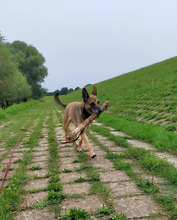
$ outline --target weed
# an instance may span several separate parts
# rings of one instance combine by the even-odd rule
[[[125,157],[124,156],[123,154],[108,153],[107,153],[105,157],[110,160],[119,160]]]
[[[47,196],[49,204],[57,204],[61,202],[61,199],[62,201],[65,197],[65,194],[62,192],[56,192],[52,190],[50,192],[49,190],[48,197]]]
[[[112,209],[108,207],[103,207],[105,206],[102,207],[97,209],[96,213],[96,217],[102,217],[106,215],[110,215],[112,213]]]
[[[131,167],[131,163],[124,162],[118,161],[114,161],[114,168],[118,170],[129,170]]]
[[[42,168],[38,165],[34,166],[33,166],[29,169],[33,171],[36,170],[41,170]]]
[[[52,183],[48,186],[48,190],[50,191],[59,192],[57,191],[62,191],[63,188],[61,184],[57,183]]]
[[[69,169],[65,169],[61,172],[68,173],[69,173],[73,171]]]
[[[49,189],[47,188],[39,188],[37,189],[32,189],[27,191],[30,193],[35,193],[39,192],[46,191]]]
[[[114,213],[112,214],[109,216],[108,215],[108,220],[127,220],[127,217],[123,215],[119,215]]]
[[[175,205],[176,203],[176,199],[174,195],[162,195],[164,196],[159,196],[155,197],[155,200],[169,211],[171,212],[172,219],[176,219],[177,217],[177,206]]]
[[[67,220],[71,220],[75,219],[73,220],[89,219],[89,215],[88,212],[84,211],[86,210],[80,209],[76,209],[75,208],[67,210],[65,215],[64,215],[62,219]]]
[[[175,125],[170,125],[166,127],[165,130],[170,131],[175,131],[177,128],[177,126]]]
[[[157,186],[153,183],[147,180],[140,180],[136,182],[136,185],[139,187],[145,192],[149,194],[154,194],[158,192],[159,190]]]
[[[98,195],[105,200],[106,200],[108,199],[110,194],[110,190],[107,188],[106,187],[102,182],[94,182],[91,187],[91,192],[92,194],[96,194]]]
[[[15,163],[21,163],[22,159],[18,159],[13,162]]]
[[[80,199],[85,199],[85,196],[82,194],[73,194],[69,197],[75,199],[82,198]]]
[[[79,169],[78,167],[76,170],[77,172],[86,171],[92,168],[91,167],[89,164],[82,164]]]
[[[51,176],[49,182],[50,183],[55,183],[59,181],[59,176],[57,175],[53,175],[55,176]]]
[[[72,162],[73,163],[79,163],[81,161],[77,159]]]
[[[89,181],[96,182],[100,181],[99,172],[98,174],[95,170],[91,170],[87,172],[88,178],[89,176]]]
[[[78,156],[79,160],[79,162],[86,162],[89,158],[90,157],[86,154],[82,152],[80,152]]]
[[[32,177],[35,179],[39,179],[39,176],[37,174]]]
[[[86,182],[86,179],[82,177],[79,178],[73,181],[76,183]]]
[[[38,202],[32,206],[35,207],[39,209],[41,209],[45,208],[48,204],[49,203],[45,200],[43,201]]]
[[[5,172],[7,168],[3,168],[2,171],[3,172]],[[11,171],[12,171],[15,169],[13,168],[8,169]]]

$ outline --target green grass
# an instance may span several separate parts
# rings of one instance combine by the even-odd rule
[[[66,210],[66,214],[63,216],[62,217],[63,220],[79,220],[84,219],[82,220],[86,219],[90,219],[89,216],[88,212],[82,209],[79,209],[74,208]]]
[[[34,100],[28,100],[28,102],[25,102],[19,105],[20,104],[15,104],[11,106],[4,110],[0,108],[0,120],[7,119],[9,119],[13,117],[13,115],[16,115],[21,112],[24,112],[31,109],[32,108],[37,106],[39,102]]]
[[[173,184],[177,184],[177,171],[175,167],[171,164],[165,160],[159,158],[152,152],[144,149],[138,148],[133,148],[129,146],[131,145],[126,145],[128,146],[126,149],[126,155],[117,155],[108,152],[106,156],[107,159],[109,159],[114,162],[114,167],[117,169],[128,170],[131,166],[131,164],[127,163],[123,163],[119,160],[124,157],[132,159],[136,159],[140,165],[153,174],[157,175],[166,179]],[[114,135],[112,136],[106,127],[105,129],[99,129],[98,131],[101,135],[106,136],[107,136],[109,140],[111,140],[117,144],[117,140],[115,142]],[[99,144],[102,148],[102,145],[97,139],[97,144]],[[90,137],[94,142],[95,138]],[[122,147],[126,146],[124,143]],[[124,138],[125,142],[127,141]],[[97,127],[99,126],[95,126],[93,127]],[[105,131],[106,128],[106,133]]]
[[[69,173],[73,171],[69,169],[65,169],[61,172],[68,173]]]
[[[50,190],[48,194],[47,200],[48,198],[48,204],[54,205],[52,204],[58,204],[66,197],[64,193],[62,192],[56,192],[52,190]]]
[[[110,129],[105,127],[101,126],[92,125],[91,127],[91,131],[92,130],[97,133],[107,137],[108,140],[110,140],[114,139],[115,144],[122,147],[127,148],[129,145],[124,137],[116,136],[110,133]]]
[[[104,113],[104,117],[102,117],[101,122],[107,126],[110,126],[117,130],[120,130],[132,136],[132,138],[133,138],[145,141],[151,144],[156,147],[158,151],[167,151],[177,155],[177,150],[176,146],[177,138],[177,134],[166,130],[160,127],[158,127],[154,125],[150,125],[146,123],[142,123],[134,121],[130,121],[126,119],[122,118],[118,118],[116,115],[108,114]],[[99,128],[92,128],[95,130],[99,130]]]
[[[112,214],[109,216],[108,215],[108,220],[127,220],[127,217],[123,215],[119,215],[114,213]]]
[[[41,170],[42,168],[38,165],[34,166],[33,166],[29,169],[33,171],[36,170]]]
[[[104,203],[108,205],[109,206],[113,205],[112,204],[110,200],[108,200],[108,198],[110,195],[110,190],[100,181],[99,172],[90,164],[90,160],[89,156],[85,153],[84,154],[83,152],[78,154],[78,159],[80,160],[81,164],[80,168],[79,168],[75,171],[80,172],[85,172],[88,177],[88,179],[91,183],[92,184],[91,186],[90,193],[94,195],[96,194],[97,195],[103,199]]]
[[[150,180],[144,180],[142,179],[138,181],[137,180],[136,185],[145,192],[149,194],[156,194],[159,190],[159,188],[154,183],[149,181]]]
[[[50,191],[59,192],[57,191],[62,191],[63,188],[61,184],[57,183],[52,183],[48,186],[48,190]]]
[[[76,183],[80,183],[88,181],[85,179],[86,178],[81,177],[73,181]]]
[[[5,123],[11,120],[1,131],[0,136],[0,142],[3,143],[7,150],[7,153],[6,153],[0,157],[0,162],[7,157],[11,150],[15,145],[17,141],[18,137],[18,132],[20,128],[32,129],[34,133],[30,133],[29,140],[24,142],[24,147],[30,150],[24,152],[24,157],[19,160],[14,161],[19,164],[19,168],[15,169],[15,173],[6,187],[4,187],[1,193],[0,198],[0,213],[1,219],[12,219],[14,214],[17,214],[21,208],[21,204],[25,197],[27,192],[33,193],[43,191],[49,191],[50,193],[47,201],[37,204],[37,207],[40,208],[44,207],[48,204],[56,203],[56,201],[60,201],[64,197],[61,186],[58,182],[58,175],[59,171],[56,168],[56,163],[58,159],[57,148],[57,144],[50,147],[50,152],[52,156],[55,159],[54,164],[51,160],[50,165],[50,170],[49,174],[50,180],[49,187],[35,190],[30,190],[26,191],[22,189],[28,180],[27,175],[27,166],[31,164],[32,158],[32,152],[38,144],[38,143],[41,138],[40,132],[43,127],[44,118],[46,118],[46,112],[51,108],[49,112],[51,116],[54,106],[50,105],[51,101],[46,98],[44,102],[39,102],[35,101],[31,106],[28,102],[28,108],[24,108],[24,105],[14,106],[9,108],[4,119],[0,119],[0,123]],[[55,124],[49,124],[50,134],[54,136],[54,132]],[[37,170],[41,168],[38,166],[33,166],[31,170]],[[22,132],[22,138],[20,144],[25,136],[25,132]],[[13,136],[9,136],[12,132]],[[54,119],[50,117],[51,121]],[[37,176],[34,178],[38,178]]]
[[[19,162],[19,167],[16,171],[9,184],[2,190],[0,198],[0,216],[5,219],[12,219],[12,215],[13,213],[18,211],[20,207],[20,204],[24,197],[26,193],[23,189],[24,184],[26,183],[27,175],[27,165],[29,165],[32,159],[31,151],[25,151],[23,159]],[[34,128],[34,132],[30,136],[29,140],[26,144],[29,148],[33,148],[31,147],[39,141],[39,138],[38,133],[41,128],[42,123],[43,115],[41,115],[41,120],[39,124]]]
[[[134,181],[137,187],[145,193],[153,196],[154,200],[161,206],[166,209],[171,217],[171,219],[175,219],[177,217],[176,198],[176,183],[177,171],[174,166],[165,161],[158,158],[151,152],[147,150],[132,148],[130,145],[124,152],[120,154],[116,153],[112,153],[106,148],[107,154],[104,156],[111,161],[116,169],[120,170],[124,170],[129,177]],[[142,166],[144,169],[144,173],[152,173],[152,175],[163,177],[163,178],[169,180],[168,185],[167,186],[164,180],[165,184],[163,189],[159,189],[162,185],[159,186],[152,181],[147,180],[142,178],[138,173],[135,173],[132,168],[135,165],[133,164]],[[96,185],[92,188],[93,192],[97,192],[104,195],[104,188],[100,187],[101,190],[99,190],[99,183],[96,187]],[[92,136],[91,139],[99,146],[103,149],[106,149],[103,145],[97,138]],[[123,161],[123,160],[128,158],[133,159],[135,163],[131,164]],[[112,215],[118,220],[120,216],[114,216],[114,212]],[[121,218],[125,219],[122,215]],[[171,183],[169,186],[169,181]]]
[[[112,209],[108,207],[103,206],[103,207],[97,209],[96,213],[96,217],[103,217],[111,214],[112,213]]]
[[[59,182],[59,167],[55,165],[59,163],[58,147],[58,143],[54,142],[53,140],[49,140],[49,150],[50,154],[49,165],[49,171],[48,176],[50,179],[49,178],[48,195],[47,199],[49,205],[57,206],[66,196],[62,191],[63,189],[62,185]],[[56,139],[55,134],[56,136],[54,120],[53,115],[50,115],[49,119],[47,124],[49,132],[48,135],[50,137]],[[57,208],[56,210],[58,210]]]
[[[129,148],[126,153],[129,158],[132,158],[137,160],[140,165],[153,174],[158,175],[156,176],[162,177],[166,179],[173,184],[176,184],[177,186],[177,170],[173,165],[162,159],[160,159],[153,153],[147,150],[143,149]]]

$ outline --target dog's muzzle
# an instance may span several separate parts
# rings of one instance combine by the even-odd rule
[[[99,113],[100,115],[102,111],[102,108],[101,107],[97,108],[91,109],[92,113],[94,113],[98,114],[98,115],[97,119],[99,117]]]

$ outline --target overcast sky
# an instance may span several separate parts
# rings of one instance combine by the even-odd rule
[[[82,87],[89,83],[93,84],[119,75],[163,60],[177,55],[177,0],[78,0],[0,0],[0,31],[9,43],[18,40],[23,41],[36,47],[40,53],[42,53],[46,60],[45,66],[48,68],[48,76],[43,84],[44,87],[51,91],[65,87],[71,88]]]

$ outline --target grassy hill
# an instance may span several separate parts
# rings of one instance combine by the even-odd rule
[[[173,131],[177,130],[177,57],[175,57],[164,61],[129,73],[95,84],[98,90],[98,96],[102,104],[106,100],[110,100],[110,105],[109,112],[118,116],[129,120],[133,120],[155,124],[160,125],[164,127],[168,130]],[[79,90],[62,98],[64,102],[68,102],[76,100],[81,100],[81,91]],[[91,91],[92,87],[93,86],[89,86],[87,91]]]
[[[104,125],[113,127],[114,129],[122,131],[137,139],[142,140],[154,145],[159,151],[167,151],[177,155],[177,111],[177,56],[159,63],[146,67],[140,69],[105,81],[95,84],[98,90],[98,96],[102,104],[106,100],[110,100],[110,107],[105,113],[100,116],[99,121],[103,123]],[[81,90],[77,90],[77,91],[62,97],[61,100],[66,103],[77,100],[82,100],[81,95]],[[92,89],[92,86],[86,87],[90,93]]]

